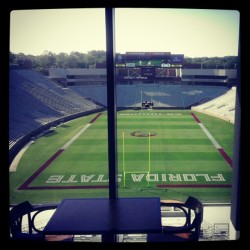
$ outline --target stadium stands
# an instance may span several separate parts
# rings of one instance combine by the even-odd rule
[[[212,99],[222,95],[227,92],[228,88],[224,86],[220,86],[216,87],[215,86],[185,85],[170,85],[148,84],[125,85],[121,85],[117,84],[117,105],[119,108],[128,107],[141,107],[142,100],[146,100],[153,101],[155,108],[189,108],[193,105],[203,101]],[[83,86],[70,86],[69,89],[73,91],[82,96],[87,97],[100,103],[105,106],[107,105],[107,98],[106,87],[102,85],[87,85]]]
[[[232,87],[232,88],[225,93],[225,94],[210,101],[197,106],[192,107],[192,110],[198,111],[204,113],[223,119],[228,121],[232,123],[234,123],[235,117],[235,112],[236,92],[236,87]]]
[[[11,162],[15,154],[20,148],[13,149],[15,144],[24,138],[30,139],[43,131],[64,121],[78,117],[82,115],[100,110],[107,106],[107,89],[106,85],[95,85],[91,84],[80,86],[68,86],[68,88],[63,88],[48,78],[32,70],[24,69],[20,70],[10,69],[10,78],[9,93],[10,97],[9,116],[9,141],[10,157]],[[169,84],[144,84],[124,85],[117,83],[117,108],[140,108],[143,101],[152,101],[154,104],[154,108],[189,108],[192,106],[203,103],[205,103],[193,109],[209,114],[234,122],[235,104],[235,88],[228,92],[228,88],[224,86],[212,86]],[[216,97],[215,101],[207,102],[208,100],[212,100]],[[26,144],[29,140],[24,140]]]
[[[50,80],[36,72],[31,70],[10,70],[9,93],[10,98],[9,105],[9,144],[10,154],[13,154],[12,149],[15,144],[28,135],[30,138],[43,130],[55,125],[52,123],[60,123],[61,119],[74,118],[86,112],[93,112],[102,109],[103,106],[90,99],[89,99],[70,90],[61,88]]]

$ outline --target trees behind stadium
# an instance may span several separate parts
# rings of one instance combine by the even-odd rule
[[[23,62],[28,60],[32,62],[32,68],[48,76],[48,69],[53,67],[58,68],[87,68],[96,67],[96,64],[102,65],[106,65],[106,52],[101,50],[93,50],[86,53],[76,52],[66,53],[62,52],[58,54],[46,50],[40,55],[35,56],[33,55],[25,55],[24,53],[20,53],[16,54],[11,52],[9,54],[9,62],[13,64],[22,64]],[[188,65],[202,65],[202,68],[207,69],[232,69],[237,68],[237,56],[227,56],[223,57],[199,57],[195,58],[185,57],[183,66]]]
[[[106,60],[106,52],[98,50],[92,50],[87,53],[73,52],[68,54],[63,52],[56,54],[50,51],[44,51],[43,54],[36,56],[30,55],[26,55],[22,53],[17,54],[10,52],[9,55],[9,63],[21,65],[26,61],[29,60],[32,62],[32,68],[48,76],[48,69],[53,67],[56,68],[86,68],[95,67],[95,63],[105,64]]]

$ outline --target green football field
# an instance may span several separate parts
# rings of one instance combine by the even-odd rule
[[[121,111],[117,113],[118,180],[120,197],[151,196],[157,196],[163,199],[171,199],[184,200],[190,195],[194,196],[205,202],[230,202],[232,169],[227,159],[232,159],[233,149],[234,125],[216,118],[188,110],[154,110],[131,110]],[[46,134],[35,141],[25,152],[21,159],[15,172],[10,172],[10,203],[15,204],[25,200],[35,203],[58,203],[64,198],[87,197],[108,197],[108,165],[107,116],[106,112],[86,116],[69,122],[51,130]],[[215,140],[211,140],[191,113],[195,115]]]

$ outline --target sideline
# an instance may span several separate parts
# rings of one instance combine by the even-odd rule
[[[15,172],[19,163],[20,160],[25,151],[29,148],[29,146],[35,142],[36,141],[32,140],[24,146],[19,152],[13,160],[9,168],[9,172]],[[83,132],[88,129],[88,127],[103,113],[100,113],[95,117],[82,129],[61,148],[61,150],[64,150],[68,148]],[[45,134],[48,130],[46,131],[41,133],[41,134],[37,136],[40,137]],[[64,123],[67,124],[65,123],[70,122],[68,121]]]
[[[17,189],[19,190],[28,189],[29,184],[45,169],[62,153],[83,133],[90,127],[93,123],[102,113],[100,113],[97,115],[87,124],[74,136],[62,147],[54,154],[39,168]]]
[[[13,160],[9,168],[9,172],[15,172],[19,163],[20,160],[25,151],[29,148],[29,146],[35,142],[36,141],[32,140],[24,146],[19,152]]]
[[[214,146],[218,151],[221,155],[231,168],[233,168],[233,162],[232,160],[227,154],[224,150],[215,139],[211,134],[201,122],[198,118],[194,113],[191,113],[191,114],[196,121],[200,127],[210,140]]]

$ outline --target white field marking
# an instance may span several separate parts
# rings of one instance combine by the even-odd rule
[[[90,123],[86,125],[80,130],[80,131],[67,142],[61,149],[65,150],[66,149],[82,134],[84,132],[91,126],[91,123]]]
[[[212,143],[216,148],[216,149],[220,149],[221,147],[215,139],[205,127],[202,123],[198,123],[201,128],[210,140]]]
[[[14,159],[11,164],[9,168],[9,172],[15,172],[19,163],[19,162],[21,158],[24,153],[34,141],[31,141],[23,147]],[[61,149],[65,150],[67,148],[84,132],[86,131],[91,124],[92,123],[89,123],[83,128],[74,136],[64,145]]]
[[[15,172],[19,163],[20,160],[25,151],[27,150],[32,143],[34,143],[34,141],[32,140],[21,149],[12,162],[9,168],[9,172]]]
[[[148,171],[139,171],[141,172],[135,171],[128,171],[130,172],[125,171],[124,173],[126,174],[131,173],[135,173],[139,174],[144,173],[148,173]]]

